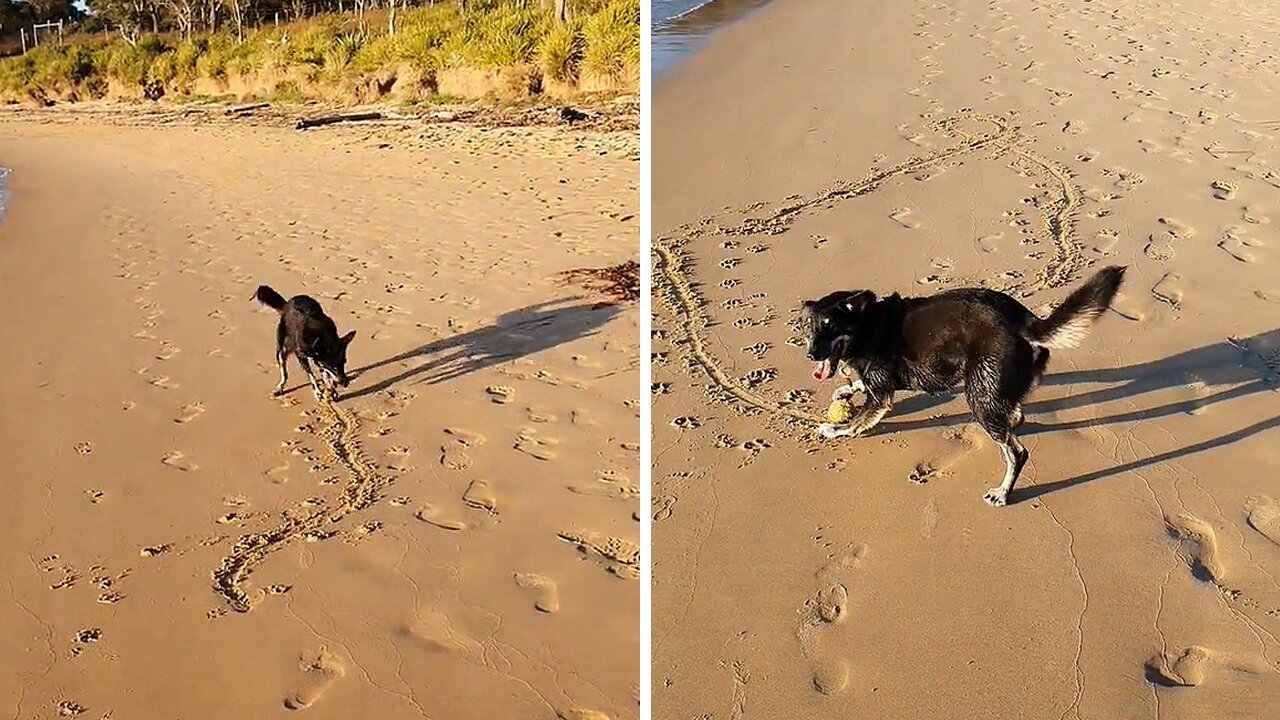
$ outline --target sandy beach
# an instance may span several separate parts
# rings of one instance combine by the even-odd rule
[[[566,271],[634,262],[638,252],[638,135],[633,127],[615,131],[408,121],[296,131],[279,121],[87,107],[0,114],[0,166],[11,168],[8,206],[0,225],[0,337],[8,351],[0,391],[8,416],[2,437],[5,542],[0,543],[1,712],[12,718],[270,718],[302,711],[314,718],[638,717],[638,309],[559,276]],[[356,377],[337,403],[316,402],[295,363],[288,396],[273,400],[275,314],[249,301],[258,284],[317,298],[342,331],[356,330],[347,365]]]
[[[655,290],[653,453],[654,703],[656,718],[1280,718],[1280,250],[1272,229],[1280,218],[1276,46],[1280,13],[1265,4],[1008,0],[948,3],[775,0],[746,21],[732,25],[655,86],[653,111]],[[1119,300],[1079,349],[1056,351],[1020,434],[1032,457],[1008,508],[992,509],[980,500],[1004,468],[996,447],[972,424],[962,397],[901,394],[892,414],[868,437],[825,442],[814,433],[834,386],[813,381],[796,320],[800,302],[840,288],[922,294],[980,285],[1010,292],[1042,316],[1094,270],[1111,263],[1130,266]]]

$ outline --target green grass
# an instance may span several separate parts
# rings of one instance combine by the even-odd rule
[[[639,0],[623,0],[616,3],[612,3],[587,18],[583,29],[586,45],[583,63],[587,70],[603,77],[621,79],[633,68],[638,68],[640,61],[640,48],[639,37],[630,32],[629,28],[638,25],[640,14]]]
[[[586,50],[586,41],[583,31],[584,23],[578,19],[569,23],[554,28],[544,36],[538,50],[539,64],[547,77],[560,82],[574,82],[578,80],[582,61]]]
[[[187,39],[147,36],[132,46],[121,41],[75,42],[60,47],[44,46],[19,57],[0,60],[0,99],[63,97],[101,97],[111,91],[148,97],[187,95],[196,81],[285,77],[276,96],[307,99],[309,84],[359,83],[385,70],[411,65],[431,85],[439,73],[452,69],[500,70],[515,67],[531,67],[544,78],[572,86],[588,74],[626,88],[639,85],[639,0],[577,0],[570,3],[576,19],[558,26],[550,9],[508,0],[477,0],[463,13],[451,2],[399,12],[394,35],[388,35],[385,21],[361,26],[353,15],[329,15],[303,22],[248,31],[241,42],[231,31]]]

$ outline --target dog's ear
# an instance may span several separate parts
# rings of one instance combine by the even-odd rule
[[[856,315],[860,314],[872,303],[876,301],[876,296],[874,292],[867,290],[863,290],[852,294],[840,302],[840,308],[845,312],[852,315]]]
[[[345,335],[340,338],[341,341],[344,346],[349,345],[356,335],[356,331],[352,330]]]

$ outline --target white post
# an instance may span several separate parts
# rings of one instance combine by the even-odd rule
[[[22,49],[24,56],[27,51],[27,44],[26,39],[25,28],[20,28]]]
[[[37,26],[33,25],[33,47],[38,48],[39,43],[38,36]]]

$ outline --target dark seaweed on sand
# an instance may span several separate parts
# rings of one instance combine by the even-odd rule
[[[586,289],[598,292],[608,297],[615,303],[634,302],[638,300],[640,295],[640,281],[639,264],[634,260],[622,264],[601,268],[581,268],[563,272],[558,275],[564,284],[577,284]]]

